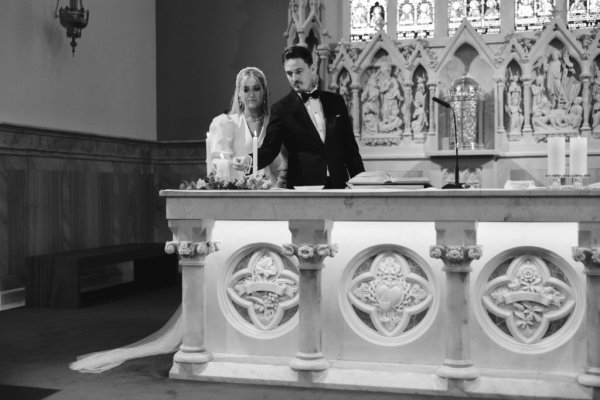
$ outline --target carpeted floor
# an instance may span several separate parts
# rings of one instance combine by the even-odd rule
[[[209,382],[192,382],[171,380],[167,377],[172,361],[171,354],[130,361],[112,370],[99,374],[83,374],[69,370],[68,364],[79,355],[129,344],[142,338],[160,328],[176,309],[180,301],[180,287],[173,287],[140,293],[115,293],[91,300],[88,306],[74,310],[19,308],[0,312],[0,400],[75,399],[142,399],[146,400],[171,399],[228,399],[296,400],[302,399],[353,400],[387,400],[405,398],[392,394],[309,389]]]

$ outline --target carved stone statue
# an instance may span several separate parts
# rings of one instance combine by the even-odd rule
[[[380,103],[379,98],[379,89],[377,85],[377,73],[372,73],[366,84],[366,86],[361,96],[363,122],[366,135],[378,132]]]
[[[539,108],[539,105],[543,102],[542,98],[547,98],[544,92],[545,91],[544,82],[544,76],[539,73],[534,80],[531,87],[532,97],[532,114]]]
[[[381,132],[391,132],[401,128],[402,122],[400,115],[401,96],[399,83],[396,78],[392,76],[392,66],[389,64],[384,64],[380,67],[378,85],[380,92],[382,96],[381,109],[382,120],[379,126]]]
[[[425,105],[426,94],[425,81],[424,77],[417,77],[417,85],[415,91],[413,103],[414,107],[414,111],[412,117],[411,128],[414,135],[417,136],[422,135],[427,129],[429,125]]]
[[[562,65],[559,50],[556,49],[551,52],[550,59],[548,64],[548,68],[546,80],[546,85],[548,93],[550,97],[552,108],[556,107],[560,97],[564,95],[564,92],[562,84]]]
[[[520,98],[516,97],[510,97],[510,104],[506,104],[506,110],[510,117],[509,132],[511,134],[520,134],[523,123],[523,115],[521,109],[520,102]]]
[[[574,128],[579,129],[582,122],[583,117],[583,113],[582,98],[578,96],[575,98],[574,102],[569,111],[569,119],[570,125]]]
[[[593,106],[592,113],[592,127],[594,131],[600,131],[600,102],[595,102]]]
[[[572,132],[577,131],[581,125],[583,111],[582,100],[580,99],[581,83],[576,75],[575,66],[567,50],[562,52],[558,49],[552,47],[547,60],[543,60],[541,64],[537,63],[537,75],[531,87],[532,95],[532,106],[531,110],[533,127],[536,133],[551,133],[566,129]],[[541,88],[540,75],[545,75],[545,87]],[[592,92],[593,97],[595,90],[600,98],[600,86],[597,90],[594,85]]]
[[[521,107],[522,103],[522,89],[518,82],[520,77],[509,70],[510,74],[508,87],[507,90],[507,97],[505,109],[509,117],[509,137],[516,138],[521,138],[521,130],[524,118]]]

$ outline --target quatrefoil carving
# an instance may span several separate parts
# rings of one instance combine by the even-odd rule
[[[433,298],[433,289],[429,281],[411,271],[409,264],[403,256],[397,253],[389,251],[378,255],[373,261],[369,271],[356,276],[351,282],[347,295],[351,304],[369,315],[375,329],[382,335],[388,337],[398,336],[406,330],[412,316],[420,313],[425,310],[431,305]]]
[[[505,275],[497,277],[487,283],[482,300],[486,310],[505,320],[509,331],[513,338],[522,343],[529,344],[536,343],[543,339],[551,322],[568,316],[574,310],[575,302],[573,290],[567,283],[551,276],[549,268],[545,261],[541,258],[533,255],[524,255],[513,259]]]
[[[260,249],[253,253],[248,262],[246,267],[234,273],[230,278],[227,284],[227,292],[229,299],[238,305],[247,309],[249,317],[255,327],[263,331],[271,331],[279,326],[286,310],[293,308],[298,304],[298,285],[299,279],[297,274],[285,268],[284,263],[280,255],[269,249]]]

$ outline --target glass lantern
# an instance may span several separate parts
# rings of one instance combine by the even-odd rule
[[[448,101],[455,112],[458,146],[458,148],[464,150],[474,150],[484,148],[483,137],[483,98],[479,83],[472,78],[467,76],[463,76],[453,81],[449,87],[449,94]],[[453,121],[449,121],[450,131],[449,141],[453,149],[455,138]]]

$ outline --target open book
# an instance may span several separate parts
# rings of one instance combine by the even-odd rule
[[[346,183],[352,188],[385,188],[408,189],[419,189],[431,187],[430,179],[423,177],[404,177],[405,172],[399,171],[366,171],[355,176]]]

